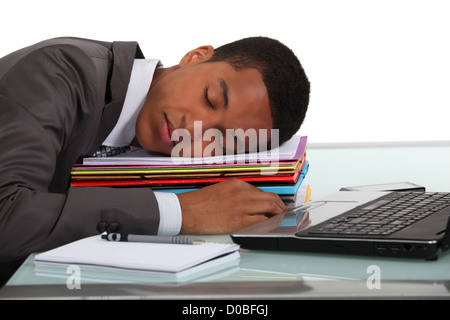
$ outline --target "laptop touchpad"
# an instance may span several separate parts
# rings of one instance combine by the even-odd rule
[[[313,208],[309,210],[310,226],[314,226],[334,217],[344,213],[356,207],[361,203],[357,202],[352,202],[323,202],[322,205]]]

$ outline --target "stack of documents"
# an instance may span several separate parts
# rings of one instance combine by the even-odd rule
[[[132,148],[129,152],[111,157],[95,157],[85,158],[82,164],[73,167],[71,185],[73,187],[97,187],[101,186],[116,187],[149,187],[159,192],[165,192],[180,193],[190,191],[232,178],[237,178],[250,183],[265,191],[289,196],[296,195],[309,167],[306,155],[307,136],[295,136],[276,149],[258,153],[219,156],[199,158],[184,158],[164,156],[150,152],[144,149]]]

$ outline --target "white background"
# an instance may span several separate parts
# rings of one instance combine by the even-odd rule
[[[276,38],[291,48],[300,59],[312,83],[311,103],[305,123],[299,132],[309,136],[309,143],[343,142],[450,140],[450,0],[311,0],[307,1],[293,0],[208,0],[192,1],[170,0],[153,1],[133,0],[79,0],[75,1],[35,0],[8,0],[2,2],[0,23],[1,37],[0,56],[43,39],[62,36],[75,36],[107,41],[122,40],[137,40],[147,58],[160,58],[167,67],[176,64],[187,51],[204,44],[216,46],[244,37],[261,35]]]

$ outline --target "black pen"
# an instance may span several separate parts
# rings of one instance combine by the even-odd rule
[[[144,235],[128,234],[112,233],[104,234],[100,237],[109,241],[122,242],[141,242],[154,243],[177,244],[183,244],[190,245],[203,243],[205,241],[198,240],[194,240],[190,237],[176,236],[162,236]]]

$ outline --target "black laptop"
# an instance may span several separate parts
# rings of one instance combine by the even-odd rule
[[[450,239],[449,223],[450,211],[450,193],[442,192],[385,192],[363,191],[341,191],[292,209],[281,215],[276,216],[231,235],[233,241],[243,248],[251,249],[350,254],[374,256],[431,259],[436,259],[439,253],[448,250]]]

